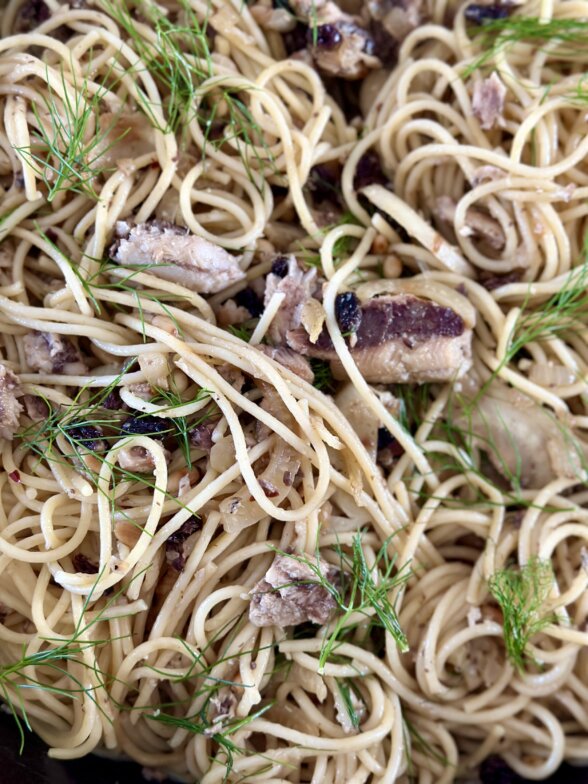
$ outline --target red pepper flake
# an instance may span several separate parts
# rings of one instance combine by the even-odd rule
[[[20,474],[18,470],[15,470],[9,473],[9,477],[12,481],[16,483],[20,483],[21,479]]]

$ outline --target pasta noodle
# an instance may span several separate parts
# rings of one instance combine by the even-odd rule
[[[141,0],[9,0],[0,12],[0,694],[17,721],[42,736],[52,757],[68,760],[94,752],[133,759],[150,775],[202,782],[448,784],[511,769],[528,780],[546,779],[565,761],[588,764],[588,585],[586,483],[588,376],[586,273],[588,3],[577,0],[510,5],[408,0],[341,1]]]

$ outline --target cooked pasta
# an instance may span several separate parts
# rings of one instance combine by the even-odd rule
[[[420,784],[496,779],[510,769],[529,780],[547,779],[564,761],[588,764],[588,578],[586,488],[588,379],[586,221],[588,213],[588,3],[572,0],[515,5],[399,0],[342,1],[123,0],[10,0],[0,14],[0,695],[22,729],[38,732],[55,758],[67,760],[94,752],[136,760],[149,776],[210,784],[222,781]]]

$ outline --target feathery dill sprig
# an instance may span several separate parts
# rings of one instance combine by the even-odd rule
[[[98,265],[96,270],[88,273],[66,255],[50,240],[46,234],[42,233],[43,239],[55,247],[62,257],[66,261],[83,288],[95,311],[99,316],[103,311],[103,301],[108,298],[98,296],[100,291],[112,291],[126,293],[132,296],[142,327],[142,336],[143,342],[147,342],[147,337],[145,333],[145,316],[142,300],[156,304],[173,324],[178,336],[182,337],[183,333],[182,327],[168,306],[167,302],[187,301],[189,296],[158,290],[143,287],[136,279],[138,275],[163,266],[158,263],[149,263],[133,265],[127,265],[120,263],[115,263],[108,259],[96,259],[85,256]],[[114,308],[120,307],[115,303]]]
[[[394,396],[400,403],[399,421],[409,434],[413,435],[425,421],[426,413],[431,401],[431,383],[425,383],[420,385],[402,384],[394,385],[392,392]]]
[[[335,381],[330,366],[329,362],[311,357],[310,362],[311,369],[314,375],[313,386],[318,390],[326,394],[332,393],[335,388]]]
[[[342,262],[348,258],[355,244],[357,244],[357,238],[349,235],[344,235],[336,240],[333,246],[332,253],[333,261],[335,267],[339,266]],[[301,242],[298,243],[299,250],[296,254],[306,266],[322,269],[321,258],[319,253],[307,247]],[[322,241],[322,237],[335,228],[346,225],[361,225],[359,221],[354,214],[348,211],[342,214],[337,221],[325,227],[321,230],[319,239]]]
[[[226,770],[224,780],[228,780],[236,756],[250,755],[254,752],[236,744],[230,737],[274,706],[274,702],[267,702],[256,711],[244,717],[211,717],[211,711],[215,706],[215,699],[222,703],[222,688],[232,687],[236,690],[252,688],[243,682],[217,676],[213,673],[221,664],[233,662],[241,657],[254,653],[254,650],[233,650],[231,646],[238,634],[242,630],[245,613],[241,615],[230,620],[217,631],[201,651],[194,651],[183,641],[186,657],[192,660],[187,672],[176,678],[170,679],[172,683],[184,683],[199,681],[198,686],[188,699],[190,704],[199,697],[205,698],[199,710],[189,715],[180,715],[163,710],[180,706],[171,704],[158,705],[151,708],[140,707],[141,712],[149,719],[169,726],[184,729],[193,734],[202,735],[210,738],[224,755],[224,760],[213,758],[214,762],[225,765]],[[223,642],[224,651],[214,656],[212,663],[208,662],[206,656],[218,639],[226,633],[229,627],[229,635]],[[269,645],[256,648],[255,652],[276,647],[277,643],[273,642]],[[150,668],[161,674],[155,667]]]
[[[127,35],[134,49],[157,84],[162,96],[163,105],[157,107],[166,115],[163,126],[147,95],[139,89],[138,94],[139,103],[152,125],[163,133],[175,133],[196,121],[202,129],[204,140],[202,155],[204,160],[208,146],[218,150],[228,145],[235,147],[251,182],[260,190],[264,187],[264,174],[271,172],[277,174],[275,158],[263,132],[245,102],[244,95],[252,88],[244,83],[243,87],[223,85],[221,78],[217,88],[210,81],[216,75],[209,42],[208,17],[201,21],[188,1],[179,0],[180,12],[173,18],[154,3],[141,1],[138,9],[152,30],[154,40],[145,36],[127,5],[117,0],[102,0],[103,7]]]
[[[410,745],[423,754],[435,760],[445,767],[451,764],[447,758],[441,753],[420,733],[415,724],[403,714],[403,722],[405,734],[410,740]]]
[[[529,43],[544,46],[550,43],[550,52],[561,58],[571,59],[583,55],[588,44],[588,22],[577,19],[553,19],[544,21],[536,17],[515,15],[502,19],[492,20],[472,29],[476,39],[483,53],[464,70],[463,76],[468,77],[475,71],[491,62],[506,49],[518,43]]]
[[[357,709],[357,701],[363,706],[363,699],[360,692],[354,684],[353,679],[347,678],[336,678],[335,682],[341,698],[345,712],[352,726],[355,730],[359,730],[361,722],[361,715]]]
[[[79,658],[86,650],[106,643],[103,641],[77,642],[80,635],[74,634],[73,638],[53,648],[47,648],[28,655],[24,646],[21,658],[15,662],[0,666],[0,695],[17,726],[20,739],[20,754],[23,750],[25,741],[24,728],[31,732],[32,729],[21,692],[26,689],[37,689],[54,694],[75,699],[85,693],[95,702],[92,692],[96,687],[85,685],[70,671],[63,664],[72,661],[85,666],[89,666]],[[47,673],[57,673],[59,680],[66,678],[74,684],[74,688],[69,688],[53,686],[28,674],[29,668],[38,668]]]
[[[584,251],[585,259],[580,265],[572,270],[562,287],[534,312],[526,312],[527,302],[523,304],[520,316],[516,323],[507,353],[507,362],[514,358],[519,351],[531,342],[552,339],[564,333],[586,328],[588,324],[588,245]]]
[[[501,370],[515,360],[520,351],[533,342],[548,341],[562,335],[584,329],[588,326],[588,233],[585,238],[582,262],[571,271],[561,288],[535,311],[529,311],[529,302],[531,298],[531,286],[516,320],[506,349],[498,365],[470,401],[462,401],[463,407],[470,417],[492,384],[498,377]]]
[[[105,127],[100,126],[100,110],[103,99],[110,88],[112,69],[108,70],[95,91],[90,91],[87,77],[80,84],[76,81],[75,70],[71,69],[73,81],[70,85],[61,67],[60,77],[63,97],[57,95],[47,77],[47,94],[42,93],[42,100],[47,117],[43,116],[35,103],[32,108],[37,127],[33,134],[35,143],[27,147],[17,147],[16,150],[33,169],[47,189],[47,200],[51,203],[60,192],[67,191],[83,194],[93,200],[98,201],[100,197],[95,188],[99,175],[115,170],[101,163],[103,157],[113,145],[122,140],[128,131],[121,131],[117,138],[109,139],[116,124],[116,117]]]
[[[254,327],[248,326],[244,324],[238,325],[229,325],[227,329],[231,334],[247,343],[249,342],[254,331]]]
[[[189,434],[192,427],[205,421],[208,415],[206,414],[191,423],[188,417],[182,415],[172,417],[176,430],[175,437],[185,459],[188,469],[192,469],[191,448]],[[184,407],[188,401],[184,400],[172,377],[169,389],[154,387],[155,395],[149,402],[162,405],[162,412],[173,414],[175,410]],[[189,402],[191,403],[203,401],[212,394],[209,389],[201,388]]]
[[[588,235],[584,249],[584,257],[581,263],[570,272],[563,286],[536,310],[529,310],[530,293],[525,300],[513,328],[509,343],[497,366],[473,397],[466,399],[453,390],[443,416],[436,425],[436,430],[442,434],[443,440],[453,445],[457,454],[464,458],[458,462],[443,466],[454,471],[472,471],[494,484],[479,467],[475,456],[476,448],[490,456],[511,489],[500,487],[500,491],[516,506],[532,506],[532,503],[523,498],[521,477],[523,468],[520,449],[506,422],[502,421],[499,406],[496,406],[496,417],[500,420],[498,424],[510,442],[515,459],[514,471],[505,459],[493,433],[493,425],[483,413],[480,404],[498,377],[501,370],[515,360],[520,351],[531,343],[551,340],[559,336],[583,330],[588,326]],[[585,472],[587,467],[585,455],[580,443],[568,427],[558,419],[545,407],[537,405],[537,415],[547,417],[559,430],[569,450]]]
[[[269,757],[253,749],[248,749],[235,743],[231,736],[245,728],[272,708],[275,702],[270,702],[244,717],[237,717],[221,722],[212,722],[202,711],[191,716],[178,716],[157,710],[151,715],[147,714],[149,719],[165,725],[185,730],[193,734],[200,735],[210,738],[224,755],[224,759],[219,759],[215,756],[211,758],[213,763],[222,764],[225,768],[224,783],[229,780],[237,756],[254,756],[261,759],[268,759],[268,769],[274,761]]]
[[[142,23],[149,25],[154,34],[154,41],[144,36],[128,4],[117,0],[102,0],[102,5],[106,11],[118,24],[127,35],[135,51],[163,94],[164,106],[158,108],[165,110],[166,124],[162,126],[147,95],[138,91],[141,107],[154,127],[164,133],[174,132],[194,119],[198,87],[214,74],[207,36],[207,20],[201,23],[187,0],[180,0],[181,17],[174,21],[155,3],[141,1],[136,8],[143,18]]]
[[[88,635],[103,619],[106,612],[126,590],[128,586],[124,586],[111,595],[90,620],[86,620],[85,614],[94,598],[93,587],[84,600],[80,616],[70,637],[66,638],[46,638],[41,641],[49,647],[28,654],[24,644],[21,659],[0,666],[0,694],[9,712],[15,721],[20,736],[20,753],[24,750],[25,737],[24,730],[33,731],[22,697],[22,690],[40,690],[60,696],[78,700],[84,694],[96,705],[99,711],[104,712],[94,693],[100,688],[106,688],[106,676],[98,668],[96,664],[92,665],[84,661],[83,655],[86,651],[99,648],[121,638],[95,639],[87,639]],[[66,665],[69,661],[97,674],[97,685],[85,685]],[[42,672],[56,674],[60,683],[68,681],[74,685],[70,688],[64,685],[54,686],[28,673],[29,668],[36,668]]]
[[[504,642],[508,658],[520,672],[528,665],[534,661],[527,656],[526,648],[532,637],[554,621],[555,617],[553,613],[547,613],[545,607],[555,579],[551,562],[533,557],[522,566],[510,566],[495,573],[490,580],[488,586],[490,593],[499,604],[503,617]]]
[[[366,621],[373,626],[383,628],[392,635],[401,652],[409,651],[408,641],[400,625],[395,608],[388,596],[393,590],[403,585],[410,577],[410,570],[407,565],[398,571],[396,567],[396,556],[390,556],[388,551],[394,535],[386,539],[377,552],[374,563],[368,565],[362,545],[362,531],[354,535],[349,553],[344,546],[336,545],[332,548],[338,559],[340,572],[338,583],[333,583],[325,577],[320,567],[320,554],[317,550],[316,559],[305,555],[296,555],[272,548],[277,553],[305,564],[313,572],[313,578],[309,583],[321,585],[334,599],[340,613],[336,620],[325,628],[324,637],[319,659],[319,672],[323,671],[325,665],[336,651],[338,645],[350,631]],[[361,619],[353,618],[356,614]]]
[[[109,407],[109,397],[116,395],[121,379],[137,359],[133,359],[109,385],[93,392],[90,386],[81,388],[68,406],[53,406],[49,400],[44,401],[49,411],[46,418],[23,429],[16,435],[30,452],[36,455],[38,460],[73,468],[96,487],[99,492],[104,492],[99,481],[100,468],[105,461],[107,452],[114,442],[130,435],[123,428],[124,420],[133,415]],[[107,493],[113,518],[124,518],[132,524],[137,524],[125,508],[117,506],[116,488],[122,483],[137,483],[144,487],[161,493],[180,508],[187,508],[181,500],[164,487],[157,487],[150,473],[141,473],[116,464],[112,466],[110,489]],[[189,434],[190,427],[203,421],[209,415],[209,411],[192,423],[184,416],[165,418],[154,437],[174,439],[191,465]],[[169,412],[192,401],[182,400],[171,390],[167,399]],[[135,412],[134,419],[138,421],[151,419],[150,413]],[[197,399],[202,399],[211,393],[203,389],[197,393]],[[154,398],[158,403],[161,399],[156,391]]]

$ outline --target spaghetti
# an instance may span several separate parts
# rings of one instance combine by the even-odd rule
[[[546,779],[564,761],[588,763],[586,480],[587,376],[585,243],[588,187],[585,80],[588,3],[565,1],[516,6],[445,3],[255,3],[191,0],[149,3],[8,1],[0,21],[0,447],[0,690],[19,725],[36,731],[60,760],[96,752],[135,759],[149,775],[203,782],[449,782],[471,779],[486,759],[498,756],[526,779]]]

